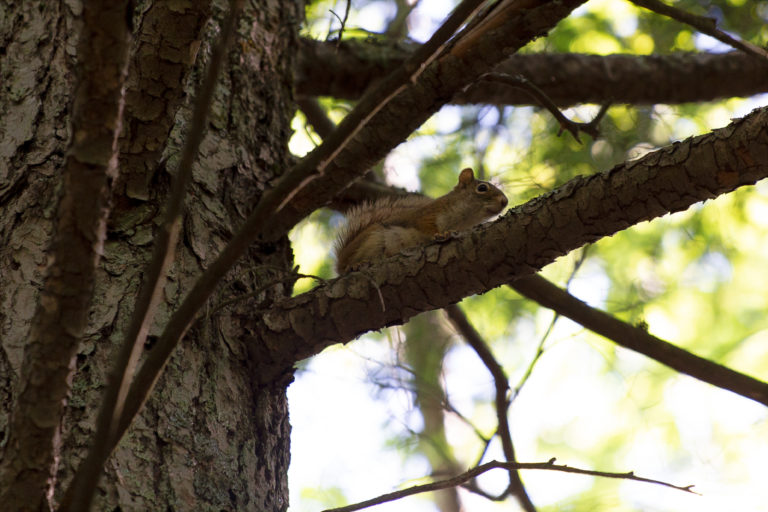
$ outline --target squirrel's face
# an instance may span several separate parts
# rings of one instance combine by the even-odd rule
[[[508,204],[508,200],[501,190],[490,183],[483,181],[477,181],[475,188],[475,196],[481,200],[483,210],[487,212],[489,216],[495,215],[501,212]]]

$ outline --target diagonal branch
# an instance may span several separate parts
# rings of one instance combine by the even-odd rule
[[[754,57],[764,59],[768,59],[768,52],[764,49],[751,43],[734,37],[718,29],[714,19],[696,15],[668,5],[658,0],[629,0],[633,3],[641,7],[684,23],[736,49],[741,50]]]
[[[315,354],[331,344],[349,341],[366,331],[402,323],[419,312],[445,307],[469,295],[481,293],[529,274],[575,249],[643,221],[685,209],[696,203],[756,182],[768,175],[768,108],[763,108],[721,129],[668,146],[629,163],[621,164],[606,172],[573,180],[556,190],[513,209],[496,222],[476,228],[466,235],[445,243],[435,243],[383,261],[364,272],[353,272],[308,292],[276,305],[265,314],[257,332],[260,343],[250,343],[254,358],[272,366],[273,370],[265,368],[260,378],[270,381],[288,371],[295,362]],[[384,311],[378,297],[387,305]]]
[[[72,116],[72,141],[67,154],[63,176],[63,193],[58,206],[56,232],[49,253],[49,266],[24,353],[19,395],[13,410],[0,478],[0,501],[5,509],[23,511],[45,508],[46,488],[55,484],[59,426],[75,368],[75,354],[86,327],[94,288],[96,268],[103,250],[112,185],[117,175],[118,138],[121,134],[129,51],[131,36],[126,18],[127,0],[114,0],[105,2],[85,1],[83,8],[83,26],[78,52],[80,82],[77,87]]]
[[[688,352],[650,334],[641,328],[627,324],[602,311],[591,307],[537,274],[513,281],[510,286],[524,296],[570,319],[624,347],[647,356],[679,372],[684,373],[702,381],[733,392],[768,406],[768,384]]]
[[[265,239],[272,240],[282,235],[313,210],[326,204],[351,182],[360,176],[406,138],[454,95],[505,58],[535,38],[543,35],[575,8],[582,4],[585,0],[517,0],[515,9],[507,9],[497,22],[498,26],[479,36],[473,35],[474,45],[467,45],[461,34],[420,73],[415,81],[369,121],[349,145],[327,164],[324,173],[312,176],[312,187],[300,189],[280,211],[278,216],[263,233]],[[332,141],[330,136],[323,145]]]

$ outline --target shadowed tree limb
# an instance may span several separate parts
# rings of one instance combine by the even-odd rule
[[[713,385],[730,391],[768,406],[768,384],[686,351],[650,334],[643,329],[623,322],[604,312],[589,306],[539,275],[532,275],[513,281],[510,286],[524,296],[580,324],[586,328],[609,339],[619,345],[647,356],[677,371]]]
[[[548,53],[512,55],[495,67],[492,72],[523,76],[542,90],[559,108],[585,103],[602,104],[608,97],[618,104],[646,105],[709,101],[725,98],[750,96],[768,91],[768,63],[740,51],[719,54],[697,53],[678,53],[667,55],[643,55],[618,54],[604,56],[584,54],[552,54]],[[357,99],[369,85],[400,64],[411,53],[403,47],[381,47],[359,40],[343,42],[337,52],[332,44],[303,39],[297,66],[297,92],[309,96],[329,96],[339,99]],[[489,82],[476,82],[450,99],[453,104],[537,105],[526,92]]]
[[[734,37],[717,28],[715,19],[696,15],[680,9],[668,5],[658,0],[629,0],[636,5],[686,24],[732,47],[742,51],[754,57],[762,58],[763,60],[768,59],[768,52],[764,49],[746,41]]]

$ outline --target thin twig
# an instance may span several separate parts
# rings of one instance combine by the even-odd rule
[[[131,381],[150,326],[166,279],[167,271],[173,259],[180,228],[186,192],[192,176],[192,167],[205,131],[206,120],[222,64],[235,33],[235,26],[244,0],[233,0],[230,5],[230,11],[223,25],[221,39],[213,50],[206,75],[196,100],[189,131],[186,137],[180,161],[166,205],[164,218],[156,237],[152,256],[145,273],[145,277],[136,300],[135,308],[122,345],[116,357],[110,378],[102,400],[92,445],[86,458],[81,465],[67,491],[60,510],[88,510],[89,505],[104,463],[117,441],[115,437]]]
[[[382,495],[378,497],[347,506],[324,510],[324,512],[352,512],[380,504],[394,501],[408,496],[458,486],[486,472],[494,469],[537,470],[546,470],[601,477],[629,480],[659,485],[689,493],[699,495],[693,489],[694,485],[680,486],[659,480],[635,476],[634,472],[619,473],[589,470],[555,464],[554,458],[547,462],[535,463],[519,463],[492,461],[469,470],[452,478],[416,486]]]
[[[519,395],[524,385],[529,379],[536,364],[544,352],[544,345],[549,336],[552,332],[561,315],[558,311],[554,311],[554,315],[546,331],[539,342],[535,353],[524,374],[521,378],[518,384],[513,391],[510,402],[514,401]],[[575,263],[574,267],[569,276],[566,282],[566,291],[579,269],[586,260],[587,250],[585,245],[585,249],[581,253],[579,258]]]
[[[333,10],[329,10],[339,21],[341,26],[339,30],[336,44],[337,50],[342,40],[344,31],[349,17],[351,6],[351,0],[347,0],[345,9],[345,13],[343,19],[336,14]]]
[[[512,393],[512,397],[510,401],[514,401],[519,396],[522,389],[531,377],[534,368],[543,354],[545,342],[553,331],[560,317],[559,313],[555,312],[546,330],[539,341],[533,357],[526,368],[526,369]]]
[[[282,277],[277,277],[261,285],[257,290],[228,299],[220,303],[211,309],[206,316],[209,317],[221,310],[231,305],[251,298],[256,297],[275,285],[304,278],[313,279],[320,282],[321,284],[325,284],[326,280],[318,276],[293,272],[280,271],[284,274]]]
[[[538,101],[540,105],[548,110],[558,122],[560,126],[560,130],[558,136],[565,130],[569,132],[577,142],[581,143],[579,136],[580,131],[589,134],[594,140],[599,137],[598,125],[609,108],[610,103],[603,104],[600,110],[593,120],[587,123],[582,123],[570,120],[563,114],[552,100],[541,89],[521,75],[514,76],[503,73],[491,72],[480,76],[479,80],[483,80],[503,83],[509,86],[518,88],[525,91]]]
[[[753,56],[763,59],[768,59],[768,53],[765,49],[743,40],[734,37],[717,28],[715,19],[696,15],[668,5],[658,0],[629,0],[634,4],[686,24],[732,47],[743,51]]]

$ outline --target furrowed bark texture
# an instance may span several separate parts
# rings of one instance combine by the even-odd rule
[[[160,167],[159,161],[171,131],[176,113],[185,95],[188,74],[195,62],[204,36],[202,30],[210,16],[211,2],[151,2],[147,11],[141,15],[139,37],[134,41],[124,117],[124,133],[121,140],[121,175],[116,185],[116,218],[111,221],[114,230],[134,230],[144,219],[134,211],[138,205],[144,205],[152,197],[151,186]]]
[[[513,75],[522,75],[540,88],[559,106],[569,106],[580,103],[602,103],[606,101],[638,105],[662,103],[669,104],[706,101],[732,97],[745,97],[768,91],[768,63],[739,51],[720,54],[692,53],[640,56],[636,55],[536,54],[513,55],[499,64],[493,71]],[[409,47],[378,44],[360,40],[344,41],[340,44],[303,39],[301,52],[297,67],[297,93],[309,96],[330,96],[341,99],[358,99],[370,84],[404,62],[412,52]],[[530,95],[522,90],[481,81],[451,98],[451,104],[468,104],[537,105]]]
[[[287,470],[289,455],[289,427],[285,391],[287,380],[258,387],[252,380],[256,371],[241,341],[254,320],[253,309],[278,297],[284,298],[290,283],[258,296],[198,322],[178,348],[147,407],[108,462],[92,510],[285,510],[287,506]],[[116,199],[102,261],[96,277],[93,306],[77,358],[73,390],[63,421],[61,459],[55,502],[85,453],[113,355],[126,328],[159,215],[187,126],[196,85],[218,32],[217,22],[208,22],[209,9],[218,20],[227,2],[153,2],[135,16],[135,45],[129,73],[120,164],[127,171],[116,184]],[[0,42],[9,49],[0,67],[3,85],[0,89],[0,262],[4,285],[0,286],[1,395],[11,400],[19,371],[25,336],[39,292],[53,217],[52,207],[66,146],[75,41],[70,34],[77,33],[63,4],[39,1],[0,5]],[[291,92],[293,59],[298,48],[296,35],[303,13],[303,3],[268,0],[246,10],[220,85],[194,173],[182,235],[146,349],[203,268],[215,257],[267,187],[287,166],[287,143],[293,111]],[[290,270],[292,257],[285,238],[255,246],[211,302],[212,306],[260,287],[273,279],[273,266]],[[4,434],[7,414],[0,414],[0,427]]]
[[[635,161],[619,165],[604,173],[575,179],[556,190],[513,209],[494,223],[478,228],[457,240],[414,249],[362,272],[354,272],[276,306],[264,315],[259,337],[268,341],[271,351],[257,356],[272,359],[276,370],[288,371],[293,362],[313,355],[331,344],[348,341],[366,331],[401,323],[420,312],[446,306],[466,296],[486,291],[532,272],[577,248],[646,220],[687,208],[696,202],[715,197],[768,176],[768,109],[760,109],[724,128],[668,146]]]
[[[196,323],[176,350],[146,407],[109,461],[101,495],[95,498],[95,511],[116,506],[137,510],[284,510],[287,506],[287,471],[289,455],[289,429],[284,382],[255,386],[252,378],[259,370],[249,362],[241,340],[253,321],[256,298]],[[214,259],[275,176],[285,168],[292,113],[290,66],[297,48],[294,31],[304,9],[299,2],[272,2],[246,7],[209,116],[208,127],[193,174],[177,257],[164,290],[166,302],[161,304],[150,337],[157,334],[205,266]],[[144,160],[147,174],[125,184],[125,207],[116,227],[134,244],[116,245],[108,256],[109,270],[118,274],[121,282],[110,285],[117,293],[128,279],[133,293],[140,281],[130,263],[139,249],[143,260],[148,253],[153,220],[159,209],[168,178],[163,169],[174,172],[190,109],[182,105],[168,142],[167,163],[161,166],[141,152],[126,157]],[[291,256],[286,239],[253,247],[211,301],[211,306],[258,288],[275,274],[262,268],[290,268]],[[192,75],[192,97],[214,39],[218,37],[218,23],[211,23],[198,36],[203,41]],[[108,366],[96,372],[83,365],[82,387],[92,398],[95,382],[103,383]],[[121,304],[111,337],[117,341],[124,331],[132,300]],[[143,139],[144,120],[134,121],[136,140],[146,141],[146,151],[151,151],[154,138]],[[286,295],[288,286],[274,288],[257,299],[268,301]],[[95,413],[89,413],[81,424],[85,435],[91,432]],[[160,43],[167,38],[159,27],[146,33]],[[71,452],[82,453],[86,437],[81,435]],[[163,109],[148,124],[168,122]],[[224,4],[214,4],[213,16],[220,20]],[[150,198],[144,202],[139,192],[146,182]],[[152,82],[138,88],[146,95],[154,91]],[[163,69],[152,76],[165,85]],[[162,92],[161,99],[168,99],[177,89]],[[161,138],[161,128],[148,132]]]
[[[78,51],[79,80],[75,94],[72,117],[73,134],[63,171],[63,188],[57,211],[56,230],[49,253],[50,263],[46,270],[44,285],[26,342],[19,383],[20,387],[13,409],[0,477],[0,502],[14,510],[39,510],[52,493],[60,447],[60,421],[72,382],[75,352],[86,328],[98,261],[103,250],[112,181],[117,175],[117,140],[120,133],[130,36],[126,20],[126,0],[108,2],[86,2],[83,7],[83,29]]]
[[[0,94],[0,272],[2,279],[0,290],[0,336],[6,365],[0,373],[1,386],[6,397],[12,396],[21,370],[24,346],[46,267],[46,250],[52,236],[57,194],[61,187],[61,170],[70,133],[69,113],[70,97],[74,84],[74,63],[71,52],[77,45],[79,30],[74,17],[65,4],[22,2],[11,5],[4,2],[0,4],[0,43],[5,49],[0,74],[3,90]],[[7,416],[11,402],[1,401],[0,430],[6,435]]]
[[[0,363],[0,435],[5,453],[10,455],[16,448],[5,446],[9,433],[11,409],[18,391],[25,349],[47,263],[45,254],[54,231],[54,220],[59,192],[62,186],[61,172],[71,125],[68,121],[71,91],[74,86],[74,62],[64,49],[75,49],[81,31],[76,19],[62,3],[35,6],[30,1],[11,5],[4,2],[0,6],[0,44],[4,49],[0,71],[0,196],[0,339],[3,348]],[[4,468],[0,473],[0,493],[4,494],[17,478],[12,472],[32,460],[16,460],[16,468]],[[40,472],[30,475],[34,478],[47,476],[53,447],[50,440],[41,446],[42,453],[36,455],[41,461]],[[40,500],[42,488],[32,483],[29,497]]]

